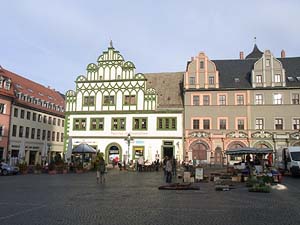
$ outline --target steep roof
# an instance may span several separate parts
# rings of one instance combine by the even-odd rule
[[[26,95],[39,99],[43,100],[46,102],[52,103],[59,106],[63,108],[65,107],[64,99],[62,95],[57,91],[53,89],[45,87],[44,86],[12,72],[2,68],[3,73],[4,71],[4,76],[8,77],[11,79],[12,83],[12,88],[15,93],[16,97],[16,93],[20,92]],[[16,102],[18,102],[24,105],[25,105],[45,111],[51,112],[57,114],[63,115],[63,112],[56,111],[56,110],[43,107],[40,105],[29,102],[16,98]]]
[[[256,44],[255,44],[253,49],[251,53],[246,56],[246,59],[258,59],[262,57],[263,53],[264,52],[261,52],[258,48]]]
[[[278,58],[282,63],[285,70],[286,80],[288,88],[289,87],[300,87],[300,57],[293,57],[291,58]]]
[[[182,88],[183,76],[184,72],[166,72],[164,73],[146,73],[144,74],[147,81],[146,86],[147,84],[147,89],[149,88],[153,88],[156,90],[158,97],[158,109],[171,108],[182,109],[183,107],[183,101],[181,93],[182,93]]]

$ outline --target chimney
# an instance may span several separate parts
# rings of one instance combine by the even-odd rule
[[[244,58],[244,52],[242,50],[240,53],[240,59],[243,60]]]
[[[281,58],[285,58],[286,56],[286,54],[284,50],[282,50],[281,53]]]

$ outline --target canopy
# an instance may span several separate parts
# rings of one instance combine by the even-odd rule
[[[96,150],[87,144],[86,143],[82,143],[77,146],[73,148],[72,153],[96,153]]]
[[[229,149],[225,152],[225,154],[230,155],[237,155],[254,154],[264,154],[273,153],[273,150],[268,148],[257,148],[243,147],[245,148]]]

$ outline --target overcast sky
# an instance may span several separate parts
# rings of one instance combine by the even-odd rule
[[[282,49],[286,51],[287,58],[300,56],[300,1],[294,0],[265,0],[237,1],[231,0],[221,1],[211,0],[207,1],[197,0],[108,0],[4,0],[0,0],[0,24],[1,28],[0,37],[0,65],[9,70],[46,86],[50,86],[64,93],[70,89],[75,90],[75,80],[78,75],[86,75],[86,67],[91,61],[95,63],[98,57],[108,46],[111,38],[115,48],[120,51],[126,61],[130,60],[136,65],[136,72],[146,73],[151,72],[161,72],[184,71],[188,60],[203,50],[212,59],[235,59],[239,57],[239,52],[244,51],[246,56],[252,50],[254,43],[254,37],[258,37],[256,42],[261,51],[268,49],[278,58]]]

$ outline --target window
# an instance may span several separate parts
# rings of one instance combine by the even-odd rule
[[[282,94],[277,93],[273,95],[273,103],[276,104],[282,104]]]
[[[31,139],[34,139],[35,137],[35,128],[31,128]]]
[[[25,138],[29,138],[29,136],[30,128],[28,127],[26,127],[25,132]]]
[[[32,120],[35,121],[36,121],[36,117],[37,115],[38,114],[34,113],[32,115]]]
[[[18,117],[18,108],[14,108],[14,117]]]
[[[26,119],[29,120],[30,120],[31,116],[31,112],[27,111]]]
[[[276,118],[275,121],[275,130],[283,130],[283,119],[279,118]]]
[[[37,139],[40,140],[41,136],[41,130],[39,129],[37,129]]]
[[[4,136],[4,126],[0,125],[0,137]]]
[[[275,77],[274,81],[277,83],[281,82],[281,78],[280,74],[275,74],[275,75],[274,79]]]
[[[16,137],[17,133],[17,126],[15,125],[13,125],[12,134],[13,137]]]
[[[256,105],[260,105],[263,104],[263,95],[261,94],[256,94],[255,97],[255,103]]]
[[[104,96],[104,98],[103,105],[107,106],[110,105],[115,105],[115,102],[114,97],[116,96]]]
[[[47,123],[47,117],[48,116],[44,115],[43,120],[44,123]]]
[[[297,93],[292,93],[292,104],[299,104],[299,94]]]
[[[57,121],[57,125],[60,126],[60,124],[61,120],[59,118]]]
[[[94,106],[95,104],[95,96],[84,96],[83,106]]]
[[[55,141],[55,131],[52,131],[52,141]]]
[[[200,68],[203,69],[204,67],[204,61],[200,61]]]
[[[209,76],[209,85],[214,85],[215,83],[215,81],[214,76]]]
[[[210,96],[208,95],[203,95],[203,105],[210,105]]]
[[[21,110],[21,115],[19,116],[23,119],[24,119],[25,113],[25,111],[23,110]]]
[[[46,130],[43,130],[42,133],[42,140],[45,140],[46,138]]]
[[[194,85],[196,83],[195,76],[190,76],[189,79],[189,84]]]
[[[177,124],[176,126],[177,121],[176,118],[159,117],[158,119],[157,117],[157,129],[160,130],[176,130],[176,128]]]
[[[193,122],[193,129],[200,129],[200,123],[199,119],[194,119]]]
[[[133,130],[147,130],[147,118],[133,118]]]
[[[53,125],[56,125],[56,118],[53,118]]]
[[[244,95],[237,95],[237,105],[244,105]]]
[[[64,140],[64,133],[61,133],[61,142],[65,141]]]
[[[47,131],[47,141],[50,141],[51,136],[50,138],[51,134],[51,131]]]
[[[74,118],[73,123],[73,130],[85,130],[86,128],[86,118]]]
[[[22,127],[21,125],[19,128],[19,137],[23,137],[24,129],[23,125]]]
[[[64,127],[64,120],[62,120],[62,127]]]
[[[5,112],[5,104],[1,103],[0,104],[0,114],[4,114]]]
[[[227,128],[227,123],[226,119],[220,119],[219,122],[219,129],[222,130],[226,130]]]
[[[42,115],[40,113],[38,116],[38,122],[42,122]]]
[[[296,118],[294,119],[293,120],[293,129],[295,130],[299,130],[300,128],[300,118]]]
[[[193,105],[199,106],[197,105],[201,104],[199,102],[199,96],[193,96]]]
[[[91,118],[90,121],[90,130],[103,130],[104,128],[104,118]]]
[[[264,129],[264,120],[261,118],[257,118],[255,122],[255,128],[256,130],[260,130]]]
[[[203,122],[203,129],[208,130],[210,129],[210,120],[206,119],[204,119]]]
[[[48,120],[48,124],[52,124],[52,117],[49,116]]]
[[[124,105],[136,105],[136,96],[134,95],[125,95],[124,100]]]
[[[219,105],[226,105],[226,95],[219,95]]]
[[[238,130],[244,130],[244,126],[245,128],[244,124],[244,120],[242,119],[238,119],[237,122],[237,126]]]
[[[56,134],[56,142],[59,142],[60,133],[58,131]]]
[[[270,66],[270,59],[266,59],[266,65],[267,67]]]
[[[262,83],[262,75],[256,75],[256,83]]]
[[[126,119],[124,118],[112,118],[112,130],[125,130],[126,128]]]

